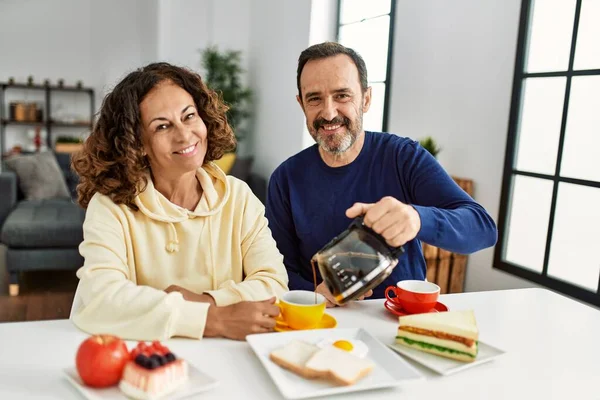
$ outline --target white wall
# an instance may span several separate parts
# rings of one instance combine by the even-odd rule
[[[221,50],[241,50],[243,55],[243,66],[247,67],[247,56],[250,40],[249,34],[250,28],[250,0],[159,0],[159,10],[158,14],[160,30],[159,39],[159,53],[158,58],[179,65],[185,66],[197,70],[201,70],[201,60],[200,49],[215,45]]]
[[[397,8],[389,131],[417,139],[430,135],[437,139],[443,149],[439,156],[441,164],[453,175],[471,178],[475,181],[475,199],[487,209],[494,219],[498,219],[503,165],[507,133],[520,9],[520,0],[487,0],[483,1],[463,0],[430,0],[426,2],[414,1],[400,1]],[[470,255],[466,281],[466,290],[473,291],[536,286],[529,282],[492,269],[493,248]]]
[[[304,116],[295,99],[296,89],[296,74],[297,60],[301,51],[308,47],[311,1],[275,0],[253,0],[251,9],[250,32],[251,41],[249,52],[249,77],[252,87],[255,91],[253,142],[256,172],[266,177],[283,161],[303,148],[303,138]]]
[[[55,85],[58,79],[64,79],[66,85],[73,85],[81,79],[85,86],[94,87],[96,94],[96,110],[107,90],[128,71],[156,57],[156,0],[108,0],[104,1],[82,0],[55,0],[51,1],[27,0],[8,0],[0,3],[0,52],[0,80],[5,81],[12,77],[23,83],[28,75],[33,75],[37,84],[48,78]],[[59,113],[58,105],[62,104],[64,109],[86,118],[89,116],[89,99],[86,95],[70,93],[56,93],[52,99],[52,112]],[[26,145],[25,127],[7,127],[7,149],[18,143]],[[7,101],[25,98],[43,102],[43,95],[12,90],[7,95]],[[80,136],[86,132],[79,128],[53,128],[53,137],[60,135]]]

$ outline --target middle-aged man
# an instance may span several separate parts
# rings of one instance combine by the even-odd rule
[[[274,171],[269,182],[266,212],[270,228],[281,252],[288,272],[290,289],[314,290],[310,260],[317,251],[334,237],[347,228],[353,218],[364,214],[365,224],[384,237],[390,247],[404,246],[406,251],[389,277],[374,289],[373,298],[382,298],[386,287],[407,279],[425,280],[426,266],[420,241],[457,253],[468,254],[494,245],[497,239],[496,225],[485,209],[460,188],[431,155],[414,140],[387,133],[363,131],[363,113],[367,112],[371,103],[371,89],[368,85],[366,65],[358,53],[337,43],[327,42],[306,48],[299,57],[297,72],[298,102],[305,115],[308,129],[316,144],[289,158]],[[324,284],[319,273],[317,291],[328,299],[328,306],[335,306],[335,300]]]

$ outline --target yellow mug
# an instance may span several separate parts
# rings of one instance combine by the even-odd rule
[[[322,295],[311,291],[297,290],[286,292],[279,300],[279,306],[281,310],[281,319],[292,329],[297,330],[310,329],[316,327],[321,320],[324,314],[326,306],[325,297]]]

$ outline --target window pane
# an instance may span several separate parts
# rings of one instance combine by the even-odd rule
[[[561,176],[597,181],[600,181],[600,76],[579,76],[572,78],[568,115],[561,168]]]
[[[363,0],[341,0],[340,7],[340,24],[344,24],[359,21],[363,19],[390,13],[391,7],[391,0],[371,0],[367,1]]]
[[[534,271],[542,273],[546,242],[553,185],[553,181],[515,175],[513,179],[513,186],[509,214],[505,260]]]
[[[600,189],[596,188],[564,183],[560,183],[559,186],[548,270],[548,274],[564,281],[595,291],[597,290],[600,271],[600,252],[597,251],[600,240]]]
[[[339,33],[340,43],[357,51],[364,58],[367,68],[369,81],[386,81],[386,76],[389,34],[389,16],[385,16],[363,22],[340,27]]]
[[[526,72],[567,71],[574,20],[575,0],[540,0],[533,2],[532,15],[530,22],[528,51]]]
[[[369,111],[363,115],[363,129],[371,131],[381,132],[383,125],[383,116],[385,92],[385,84],[382,83],[369,84],[372,88],[372,96],[371,105]]]
[[[599,42],[600,34],[600,1],[596,0],[583,0],[580,16],[578,31],[574,64],[574,69],[578,70],[585,69],[596,69],[600,68],[600,46]]]
[[[518,136],[516,166],[518,170],[548,174],[554,174],[555,171],[564,101],[566,77],[554,77],[552,78],[533,78],[525,80],[523,86],[523,102]]]

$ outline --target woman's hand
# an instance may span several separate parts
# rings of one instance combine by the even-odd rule
[[[247,335],[251,334],[268,332],[272,331],[276,324],[275,318],[280,314],[280,309],[275,303],[276,299],[274,297],[264,301],[246,301],[223,307],[209,307],[205,330],[205,337],[223,337],[238,340],[244,340]]]
[[[216,303],[213,297],[207,294],[198,294],[176,285],[171,285],[164,290],[167,293],[176,292],[180,292],[183,296],[184,299],[188,301],[209,303],[215,307]]]

